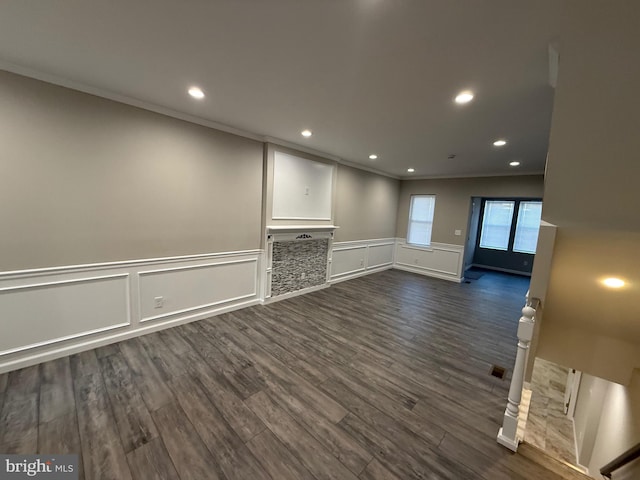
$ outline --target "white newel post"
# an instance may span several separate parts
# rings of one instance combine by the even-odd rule
[[[517,436],[519,407],[521,400],[528,349],[533,335],[536,309],[531,305],[538,302],[530,302],[527,293],[527,302],[525,306],[522,310],[522,315],[520,319],[517,333],[518,339],[518,348],[511,381],[508,397],[508,403],[504,414],[502,427],[500,429],[497,436],[497,442],[515,452],[518,448],[519,440]]]

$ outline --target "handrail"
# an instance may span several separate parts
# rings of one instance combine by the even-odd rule
[[[607,478],[611,478],[612,473],[616,470],[626,465],[636,459],[640,457],[640,442],[620,455],[604,466],[600,470],[600,474]]]

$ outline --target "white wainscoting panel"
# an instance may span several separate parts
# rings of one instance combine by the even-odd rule
[[[373,268],[392,265],[394,258],[394,253],[395,243],[384,243],[382,244],[375,244],[369,245],[368,252],[368,268]]]
[[[421,247],[408,244],[403,239],[397,242],[394,268],[404,270],[453,281],[462,282],[463,253],[465,251],[463,246],[449,244],[433,243],[428,247]]]
[[[350,247],[334,248],[332,255],[332,278],[338,276],[365,271],[366,270],[365,263],[367,248],[366,246],[352,246]]]
[[[4,288],[0,288],[0,358],[8,354],[112,329],[130,324],[128,274],[123,274],[45,282],[35,282],[31,284]]]
[[[257,293],[257,258],[216,263],[170,268],[140,272],[140,322],[154,320],[209,307],[225,302],[255,297]],[[162,306],[156,307],[155,298],[161,298]]]
[[[331,255],[331,282],[334,283],[377,271],[393,267],[393,259],[395,239],[373,239],[369,240],[340,242],[334,242]]]
[[[258,265],[263,253],[258,250],[194,255],[189,256],[58,267],[0,273],[0,373],[24,367],[169,327],[259,303],[258,292]],[[157,309],[157,297],[163,297]]]

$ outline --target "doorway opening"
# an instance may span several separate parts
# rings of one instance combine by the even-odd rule
[[[465,270],[474,267],[484,268],[525,275],[531,274],[536,248],[542,209],[542,200],[538,198],[494,198],[472,197],[471,201],[468,230],[465,253]]]

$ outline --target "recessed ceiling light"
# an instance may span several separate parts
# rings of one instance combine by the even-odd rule
[[[506,145],[506,140],[501,139],[493,142],[493,145],[498,147]]]
[[[416,171],[415,170],[414,168],[408,168],[407,171],[408,173],[412,173]]]
[[[379,157],[375,154],[371,154],[370,156],[369,154],[369,159],[374,160],[378,158]]]
[[[312,136],[312,132],[310,130],[306,129],[302,131],[301,134],[303,137],[307,138],[311,136]]]
[[[601,283],[605,286],[609,288],[620,288],[624,286],[625,284],[624,280],[623,280],[619,278],[612,277],[607,278],[603,279]]]
[[[474,98],[474,94],[470,91],[466,91],[460,92],[455,98],[455,102],[459,104],[464,104],[469,102]]]
[[[513,161],[508,165],[515,167],[515,166],[519,166],[520,164],[520,162],[518,161]]]
[[[188,89],[188,91],[189,95],[194,98],[199,99],[203,99],[205,96],[204,92],[199,87],[193,86]]]

